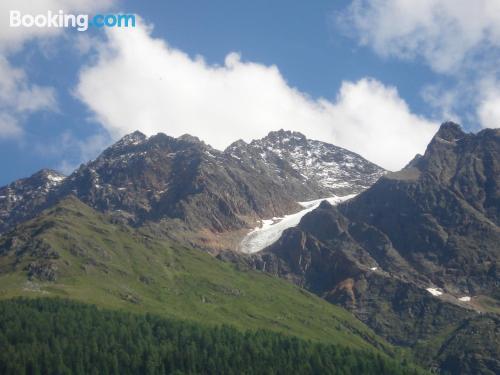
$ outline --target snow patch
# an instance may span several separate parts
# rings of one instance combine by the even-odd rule
[[[377,267],[371,267],[370,270],[375,271],[379,268]]]
[[[65,177],[53,175],[52,174],[48,174],[47,177],[47,179],[53,182],[57,183],[62,182],[65,178]]]
[[[358,194],[349,194],[351,195],[341,196],[336,196],[327,198],[323,198],[315,200],[302,202],[298,202],[302,207],[307,208],[314,207],[314,208],[318,207],[321,202],[325,200],[329,202],[330,204],[335,205],[348,200],[356,196]]]
[[[254,229],[244,237],[239,246],[239,251],[249,254],[259,252],[279,239],[284,230],[298,225],[303,216],[318,207],[320,203],[324,200],[328,201],[330,204],[335,205],[352,198],[357,194],[352,194],[350,195],[340,197],[338,196],[310,201],[302,202],[298,202],[304,209],[296,213],[285,216],[281,218],[274,218],[266,220],[262,220],[260,226]]]
[[[439,296],[443,294],[441,291],[436,288],[427,288],[426,290],[434,296]]]
[[[205,154],[208,156],[212,158],[216,158],[216,155],[212,154],[211,152],[207,150],[206,152],[205,150]]]

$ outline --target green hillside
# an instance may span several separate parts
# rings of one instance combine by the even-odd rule
[[[63,297],[107,308],[140,313],[149,312],[160,316],[194,321],[206,324],[228,324],[240,329],[266,329],[293,335],[303,338],[361,348],[379,348],[388,353],[394,350],[345,310],[334,306],[282,280],[254,271],[243,271],[199,251],[160,241],[122,224],[112,224],[107,217],[95,211],[74,198],[68,198],[35,219],[23,224],[0,238],[0,299],[7,299],[20,296],[29,297]]]
[[[187,374],[228,374],[265,375],[314,374],[347,375],[351,374],[378,375],[419,375],[423,372],[406,363],[399,363],[373,351],[353,349],[338,345],[315,343],[263,330],[242,332],[228,326],[208,327],[196,324],[164,319],[149,315],[99,310],[91,306],[59,299],[16,299],[0,302],[0,373],[5,375],[36,374],[53,374],[57,375],[74,374],[146,374]]]

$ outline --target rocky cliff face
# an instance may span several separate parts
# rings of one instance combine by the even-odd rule
[[[128,135],[67,177],[45,170],[0,189],[0,234],[69,196],[73,196],[107,215],[114,222],[125,222],[141,228],[140,233],[156,239],[166,237],[212,251],[233,249],[248,229],[255,226],[259,219],[277,217],[299,210],[298,202],[336,195],[360,194],[355,198],[334,207],[325,201],[302,218],[298,226],[286,230],[277,242],[255,255],[246,256],[232,252],[221,252],[218,257],[283,277],[315,293],[330,302],[347,308],[376,332],[396,344],[411,347],[423,363],[457,374],[475,373],[486,374],[498,372],[500,352],[498,344],[500,299],[500,130],[487,129],[475,134],[465,134],[457,124],[445,123],[430,143],[424,155],[418,156],[399,172],[388,173],[357,155],[332,145],[309,140],[299,133],[279,131],[250,143],[236,142],[223,151],[218,151],[189,135],[174,138],[161,134],[149,138],[139,132]],[[58,255],[51,248],[23,237],[22,230],[15,238],[4,234],[5,247],[36,258],[25,269],[31,277],[47,281],[55,281]]]
[[[6,186],[0,188],[0,233],[20,222],[32,217],[35,212],[37,212],[37,207],[42,206],[46,203],[50,193],[57,189],[63,183],[65,176],[53,170],[44,169],[36,173],[30,177],[18,180]]]
[[[444,291],[456,296],[494,293],[499,288],[500,242],[499,214],[500,204],[500,130],[484,130],[476,135],[463,133],[457,124],[445,123],[428,147],[424,156],[411,166],[398,173],[390,174],[383,178],[368,191],[346,205],[339,207],[340,213],[350,221],[351,225],[366,226],[384,234],[398,254],[420,277],[419,282],[436,285]],[[365,246],[369,251],[375,245],[366,235],[358,234],[357,243],[367,242]]]
[[[286,187],[265,173],[261,173],[224,153],[214,149],[193,137],[185,136],[176,139],[160,134],[147,139],[144,135],[137,133],[125,138],[107,150],[95,160],[83,166],[68,178],[68,182],[62,188],[62,193],[73,193],[84,202],[102,211],[112,211],[120,214],[136,226],[148,221],[159,221],[163,219],[179,219],[191,228],[203,228],[218,232],[244,227],[247,221],[260,216],[282,214],[287,211],[296,209],[294,192],[287,191]],[[298,194],[314,194],[303,188]]]
[[[358,193],[369,187],[383,175],[387,172],[359,155],[345,149],[324,142],[307,139],[302,133],[281,130],[272,132],[260,140],[255,140],[248,144],[240,141],[230,146],[226,151],[238,156],[250,155],[253,160],[262,162],[273,167],[279,176],[286,170],[301,183],[311,187],[322,197],[326,197],[334,195],[343,196]]]
[[[438,351],[438,355],[440,366],[443,372],[451,374],[461,375],[474,374],[500,374],[500,352],[499,348],[500,338],[500,318],[496,315],[489,314],[465,320],[455,329],[441,346]]]
[[[93,208],[112,214],[115,220],[129,223],[135,226],[149,226],[159,236],[183,233],[182,239],[197,245],[206,240],[202,247],[226,249],[235,248],[244,231],[256,226],[259,219],[283,216],[303,208],[296,202],[310,200],[347,192],[360,191],[384,173],[382,169],[354,154],[331,145],[309,140],[299,133],[281,131],[272,133],[264,139],[247,144],[241,141],[235,143],[222,152],[212,148],[195,137],[187,135],[175,139],[162,133],[149,138],[139,132],[128,135],[106,150],[95,160],[83,165],[66,179],[52,185],[44,191],[44,200],[29,199],[31,206],[20,206],[14,210],[11,205],[4,208],[1,232],[25,219],[29,218],[68,195],[74,195]],[[310,155],[313,162],[298,162],[306,155]],[[190,233],[196,233],[195,238],[190,238]],[[230,233],[229,238],[222,238]]]
[[[359,196],[336,207],[323,202],[319,208],[305,216],[297,227],[287,230],[278,242],[253,258],[253,266],[277,274],[305,287],[331,302],[347,307],[377,332],[397,344],[416,346],[423,340],[430,340],[438,334],[453,329],[455,324],[475,315],[477,311],[490,311],[489,307],[481,303],[484,296],[497,300],[500,296],[500,229],[498,219],[500,204],[500,130],[487,129],[475,134],[465,134],[457,124],[445,123],[430,143],[424,155],[417,158],[400,172],[387,174]]]

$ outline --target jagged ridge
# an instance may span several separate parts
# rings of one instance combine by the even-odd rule
[[[500,240],[499,216],[500,202],[500,130],[487,129],[475,134],[465,134],[457,124],[445,123],[434,137],[423,156],[416,158],[400,172],[387,174],[359,196],[337,207],[323,203],[319,208],[305,216],[297,227],[286,231],[280,240],[251,261],[253,266],[279,275],[307,288],[331,302],[347,307],[377,332],[395,343],[415,347],[431,362],[439,349],[433,352],[427,345],[437,337],[453,329],[464,320],[474,316],[476,311],[496,312],[499,298]],[[498,368],[489,356],[480,362],[478,373],[487,373]],[[470,363],[463,362],[463,367],[470,367]]]

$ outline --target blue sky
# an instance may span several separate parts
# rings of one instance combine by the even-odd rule
[[[456,119],[469,131],[495,125],[499,100],[496,65],[500,40],[499,21],[490,15],[495,1],[478,1],[475,20],[469,22],[464,15],[472,13],[466,2],[430,1],[429,8],[404,8],[398,0],[293,2],[287,1],[126,1],[56,0],[59,9],[92,14],[98,11],[132,13],[139,15],[141,26],[120,35],[116,30],[62,31],[50,34],[38,30],[0,37],[0,51],[3,61],[0,73],[0,186],[45,167],[62,170],[66,173],[99,153],[106,146],[127,132],[138,129],[150,134],[161,131],[177,136],[185,132],[193,133],[218,148],[223,148],[231,140],[241,138],[248,140],[281,126],[351,149],[389,169],[397,169],[416,152],[421,152],[438,124],[443,120]],[[5,24],[10,9],[19,9],[20,2],[8,1],[0,9]],[[29,109],[21,100],[26,97],[34,104]],[[441,27],[451,28],[452,33],[444,32]],[[37,11],[44,10],[42,0]]]

